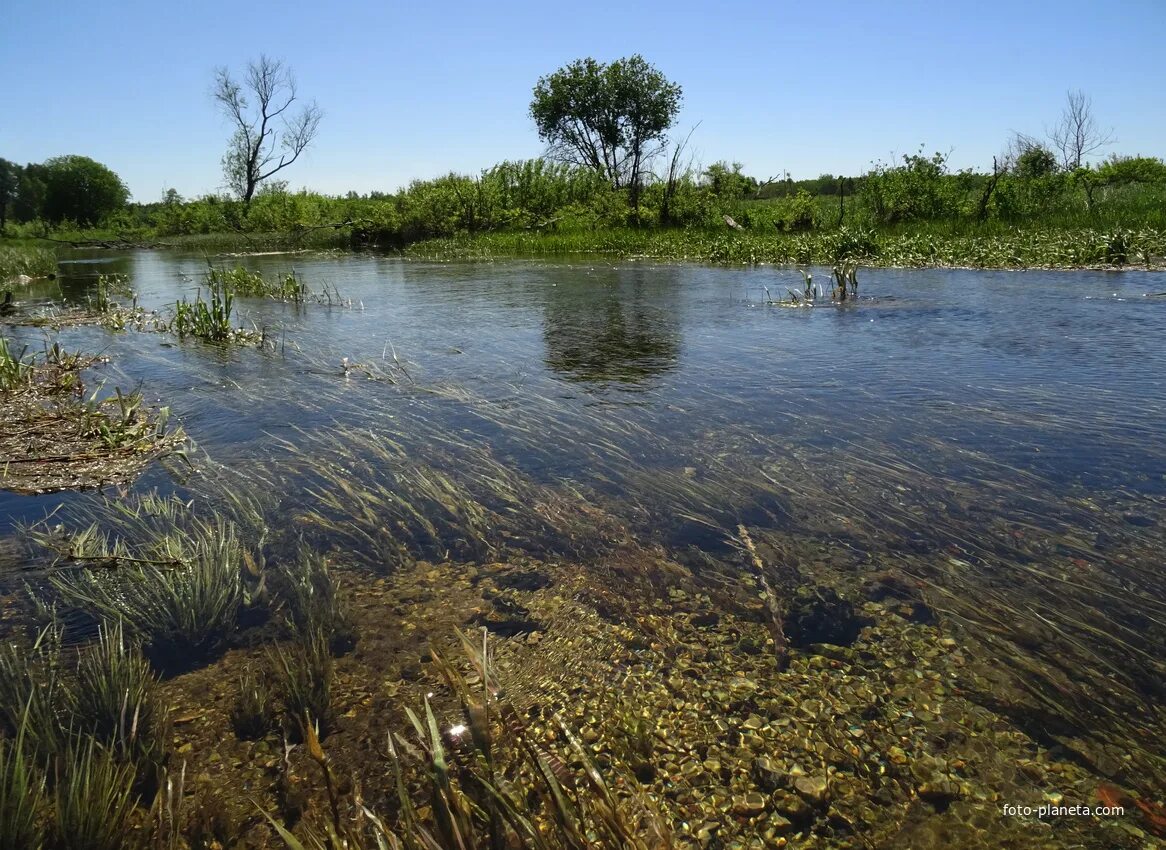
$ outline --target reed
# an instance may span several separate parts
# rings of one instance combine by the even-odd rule
[[[57,259],[55,253],[48,249],[20,245],[22,246],[0,246],[0,284],[22,275],[34,278],[52,277],[57,272]]]
[[[259,297],[295,303],[302,303],[310,296],[306,284],[293,271],[269,278],[238,265],[230,269],[211,265],[207,273],[207,285],[211,290],[246,297]]]
[[[27,346],[15,354],[7,337],[0,334],[0,393],[12,393],[25,390],[31,387],[35,364],[31,358],[27,357]]]

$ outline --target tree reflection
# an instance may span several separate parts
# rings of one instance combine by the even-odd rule
[[[543,331],[547,366],[567,380],[592,383],[640,384],[654,376],[668,372],[676,367],[680,340],[677,305],[653,303],[644,297],[641,285],[637,281],[629,290],[622,286],[597,300],[594,291],[584,292],[570,288],[557,288],[546,306]]]

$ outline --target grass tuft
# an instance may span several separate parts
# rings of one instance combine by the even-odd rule
[[[357,639],[357,629],[348,611],[347,602],[337,578],[330,573],[326,560],[323,556],[306,549],[301,549],[297,559],[284,567],[282,574],[289,608],[288,622],[299,636],[309,638],[317,633],[325,636],[331,653],[337,657],[354,649]]]
[[[152,793],[166,760],[169,731],[167,710],[160,697],[157,678],[138,646],[125,637],[122,625],[104,626],[97,641],[83,651],[78,661],[74,723],[75,727],[90,735],[121,761],[133,764],[140,787]]]
[[[335,716],[332,706],[333,663],[326,635],[318,631],[296,642],[289,652],[277,645],[268,653],[277,688],[284,710],[285,732],[290,740],[298,742],[305,739],[305,726],[310,724],[321,741],[334,729]]]
[[[118,761],[110,751],[100,746],[93,739],[78,740],[72,745],[54,775],[55,807],[50,827],[50,846],[62,850],[122,850],[134,846],[127,836],[127,828],[135,803],[133,766]]]

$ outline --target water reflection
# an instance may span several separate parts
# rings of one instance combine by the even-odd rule
[[[660,292],[651,292],[651,283],[640,270],[614,274],[616,279],[603,287],[598,298],[595,285],[555,287],[551,289],[544,307],[543,327],[544,361],[549,369],[565,380],[587,383],[637,385],[677,368],[681,337],[680,329],[681,309],[675,289],[662,301]]]

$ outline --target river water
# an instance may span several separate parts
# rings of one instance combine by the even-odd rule
[[[716,268],[603,259],[445,264],[363,254],[250,256],[239,261],[268,275],[295,271],[311,290],[335,292],[329,304],[237,299],[241,318],[266,332],[268,347],[220,347],[155,333],[115,333],[92,327],[64,329],[61,344],[109,356],[87,379],[126,389],[141,386],[149,403],[166,406],[215,467],[271,498],[273,522],[304,522],[317,543],[375,567],[406,557],[481,559],[516,547],[540,556],[592,556],[622,534],[695,564],[734,566],[733,534],[742,523],[807,572],[832,571],[835,584],[857,588],[871,571],[898,569],[941,599],[968,641],[984,639],[984,652],[1031,653],[1052,667],[1047,692],[1060,693],[1073,681],[1139,722],[1139,736],[1160,731],[1166,622],[1161,559],[1166,547],[1166,301],[1163,273],[860,269],[858,301],[796,309],[767,303],[802,285],[796,269],[766,267]],[[141,250],[74,256],[50,296],[82,301],[99,273],[128,275],[140,304],[162,312],[205,289],[206,257]],[[8,529],[96,495],[3,496],[0,515]],[[197,492],[199,475],[177,474],[174,466],[151,468],[135,487]],[[41,330],[21,329],[22,338],[38,349]],[[1022,636],[1004,634],[1019,620],[1034,625]],[[814,269],[815,280],[828,287],[828,270]]]

